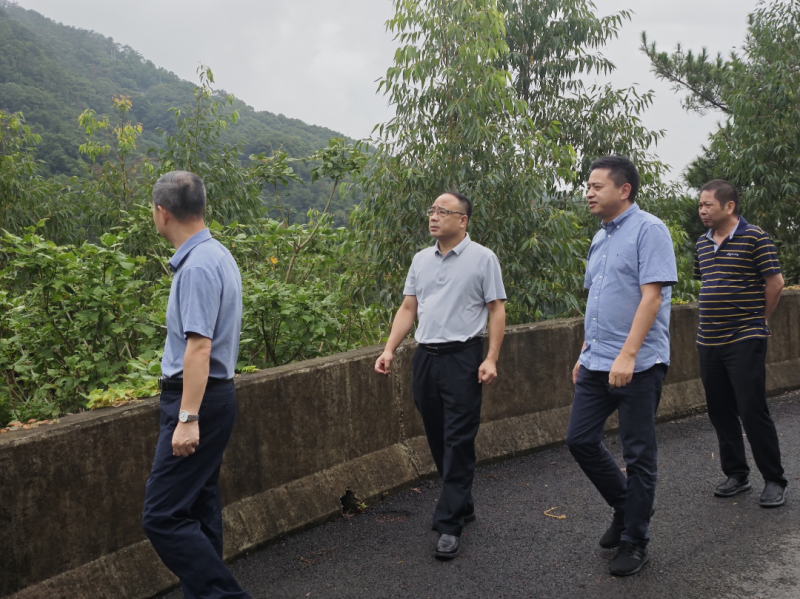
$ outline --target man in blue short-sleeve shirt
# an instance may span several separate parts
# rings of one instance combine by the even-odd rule
[[[585,287],[589,292],[585,317],[585,342],[572,374],[575,388],[566,442],[571,453],[614,512],[612,524],[599,541],[603,548],[620,547],[609,567],[613,575],[637,574],[648,560],[649,522],[653,506],[657,476],[657,452],[655,430],[655,417],[670,356],[669,329],[671,286],[677,282],[676,263],[670,234],[663,222],[640,209],[634,201],[639,187],[638,171],[630,160],[619,155],[597,159],[591,166],[587,194],[590,212],[601,219],[601,228],[592,241],[586,265]],[[619,430],[627,472],[622,472],[602,441],[606,420],[616,409],[619,413]]]
[[[465,523],[475,520],[475,508],[471,492],[476,464],[475,440],[480,422],[482,384],[491,384],[497,377],[497,362],[505,328],[505,294],[499,262],[492,251],[471,240],[466,230],[471,214],[471,201],[461,194],[449,191],[439,196],[428,211],[429,232],[437,243],[415,254],[406,279],[403,303],[397,313],[384,351],[374,364],[378,374],[389,375],[396,348],[408,334],[417,319],[419,324],[414,335],[419,344],[412,361],[412,394],[423,421],[430,450],[443,484],[441,495],[433,514],[433,528],[441,533],[433,555],[442,559],[453,559],[459,554],[461,534]],[[483,334],[488,326],[489,347],[485,359],[483,352]]]
[[[180,580],[185,598],[219,597],[244,598],[250,597],[238,584],[222,560],[222,510],[218,480],[224,451],[230,437],[237,411],[236,396],[233,379],[238,351],[242,312],[241,278],[236,262],[228,250],[212,238],[203,220],[206,204],[204,184],[198,176],[185,171],[175,171],[160,177],[153,189],[153,217],[156,228],[177,250],[169,262],[174,273],[167,308],[167,338],[162,360],[160,433],[153,465],[147,484],[143,517],[144,530],[161,559]]]

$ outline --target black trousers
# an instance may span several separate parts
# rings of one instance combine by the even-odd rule
[[[222,509],[218,481],[224,451],[230,437],[237,411],[236,394],[233,382],[206,389],[199,413],[200,443],[194,454],[187,457],[175,457],[172,452],[172,437],[178,422],[182,391],[178,390],[162,391],[160,404],[161,408],[160,433],[153,465],[147,484],[143,516],[143,528],[163,563],[180,579],[185,598],[230,598],[243,599],[251,597],[238,584],[223,562]]]
[[[649,541],[649,526],[657,481],[657,443],[655,429],[655,416],[660,400],[667,367],[661,363],[646,370],[634,374],[630,383],[622,388],[610,389],[608,371],[591,371],[581,365],[577,378],[566,438],[566,443],[574,458],[608,504],[615,510],[624,514],[625,529],[621,536],[622,540],[639,545],[646,545]],[[626,465],[626,473],[622,472],[603,442],[605,422],[616,409],[619,414],[619,433],[623,448],[623,455]]]
[[[709,417],[717,433],[722,470],[725,475],[742,480],[749,476],[750,469],[747,463],[742,432],[742,425],[749,441],[756,465],[766,481],[776,482],[785,487],[787,483],[781,463],[778,435],[766,401],[766,382],[765,361],[767,346],[767,339],[749,339],[742,341],[714,347],[698,346],[700,361],[701,378],[705,389]]]
[[[472,488],[476,464],[475,441],[480,422],[482,388],[478,380],[478,371],[483,359],[483,343],[481,342],[456,353],[437,355],[430,354],[423,347],[418,347],[412,361],[413,374],[412,387],[415,403],[421,415],[432,456],[443,482],[443,489],[433,515],[433,527],[441,533],[461,536],[464,524],[464,518],[474,511]]]

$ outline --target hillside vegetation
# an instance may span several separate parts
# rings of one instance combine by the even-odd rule
[[[79,145],[85,141],[85,131],[79,126],[78,118],[85,109],[92,109],[99,115],[112,113],[112,96],[130,97],[132,105],[127,115],[130,121],[142,124],[142,133],[137,144],[138,152],[143,153],[152,147],[164,149],[164,138],[158,131],[172,132],[175,126],[170,108],[184,107],[193,102],[195,85],[156,65],[133,49],[99,33],[62,25],[32,10],[27,10],[12,2],[0,0],[0,109],[8,113],[22,112],[33,132],[42,136],[36,151],[44,176],[63,180],[71,176],[86,178],[90,160],[78,152]],[[226,109],[228,114],[235,109],[239,115],[238,122],[221,133],[221,141],[230,145],[243,140],[241,159],[245,161],[252,154],[267,153],[281,149],[293,158],[303,158],[326,145],[330,138],[343,136],[325,127],[308,125],[299,120],[254,109],[237,99]],[[293,187],[283,201],[301,221],[309,208],[323,209],[331,183],[324,179],[314,185]],[[309,182],[312,165],[294,162],[293,167],[302,180]],[[341,220],[346,212],[346,206],[335,206],[334,213]],[[223,90],[215,90],[220,99],[228,95]]]

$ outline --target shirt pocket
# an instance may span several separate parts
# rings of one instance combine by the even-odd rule
[[[633,276],[638,280],[639,268],[639,260],[637,239],[624,239],[618,240],[610,250],[612,254],[613,263],[618,270],[622,275]]]

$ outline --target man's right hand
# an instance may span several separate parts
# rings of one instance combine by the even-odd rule
[[[577,360],[572,372],[572,376],[573,384],[576,384],[578,374],[580,367],[580,360]]]
[[[394,358],[394,352],[384,351],[381,355],[377,360],[375,364],[375,371],[379,374],[387,376],[390,376],[391,372],[391,364]]]

